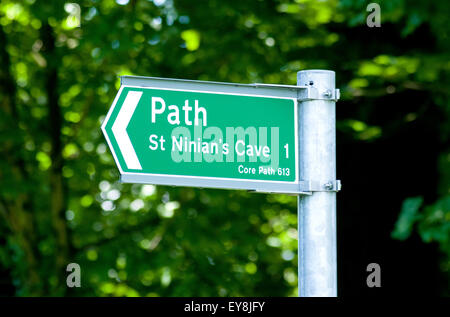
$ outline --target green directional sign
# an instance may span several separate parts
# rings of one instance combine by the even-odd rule
[[[262,86],[192,81],[134,77],[122,77],[122,83],[117,95],[102,125],[102,129],[121,174],[121,180],[125,182],[254,190],[266,192],[298,192],[298,122],[297,100],[295,92],[288,89]]]

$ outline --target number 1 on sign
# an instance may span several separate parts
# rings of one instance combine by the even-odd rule
[[[289,158],[289,151],[288,144],[287,144],[284,146],[286,154],[286,158]]]

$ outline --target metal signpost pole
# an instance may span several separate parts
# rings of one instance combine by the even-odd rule
[[[310,195],[298,195],[298,244],[298,270],[299,296],[305,297],[318,296],[337,297],[337,267],[336,244],[336,191],[340,189],[340,183],[336,179],[336,153],[335,104],[339,96],[339,91],[335,89],[335,72],[326,70],[306,70],[297,72],[297,86],[309,86],[317,92],[312,98],[299,99],[298,115],[299,125],[299,162],[300,180],[305,180],[317,185]]]

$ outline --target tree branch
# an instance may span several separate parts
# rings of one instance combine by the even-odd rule
[[[65,268],[68,263],[72,249],[69,237],[69,231],[66,224],[65,215],[67,207],[66,184],[62,172],[64,164],[64,160],[62,154],[63,147],[61,139],[62,120],[61,110],[59,105],[58,82],[58,73],[59,59],[56,53],[54,29],[46,22],[41,29],[41,35],[43,43],[43,49],[47,62],[46,82],[45,87],[48,101],[49,115],[49,121],[51,148],[51,156],[52,164],[49,171],[50,175],[51,198],[50,202],[51,206],[52,223],[56,236],[56,251],[55,264],[58,280],[56,288],[63,294],[67,289],[63,282],[65,278]]]

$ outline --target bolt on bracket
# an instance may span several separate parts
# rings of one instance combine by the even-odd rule
[[[336,192],[340,191],[342,186],[340,180],[336,180],[332,181],[325,182],[315,181],[299,181],[300,189],[298,189],[302,192]]]

